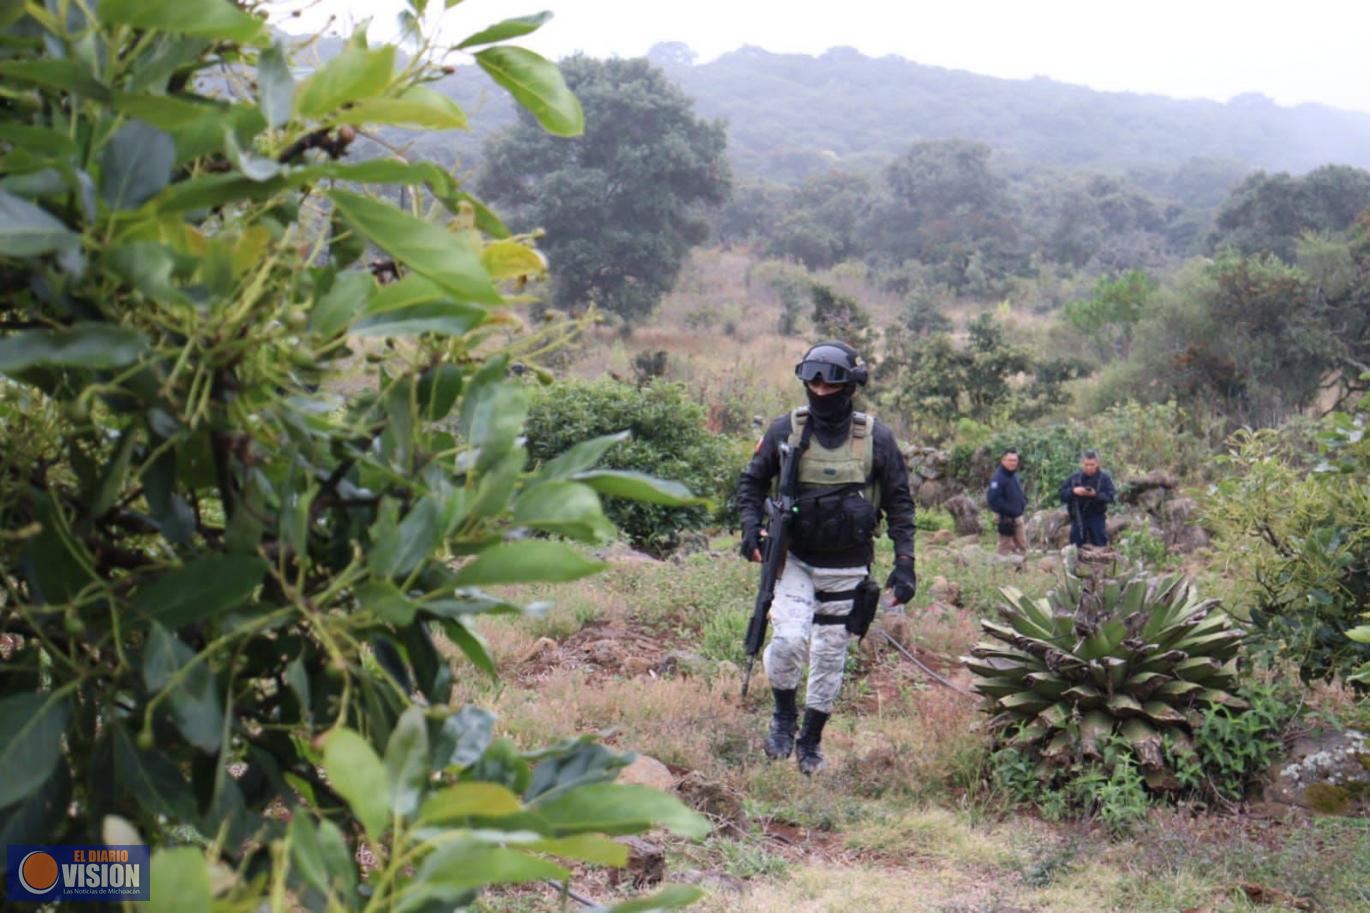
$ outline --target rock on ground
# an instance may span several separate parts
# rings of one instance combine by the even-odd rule
[[[1319,814],[1370,817],[1370,735],[1355,730],[1337,731],[1324,730],[1307,734],[1295,743],[1287,758],[1273,767],[1266,775],[1265,799],[1270,802],[1302,808]]]
[[[958,536],[979,535],[982,531],[979,506],[965,495],[957,495],[948,499],[944,506],[952,515],[955,522],[955,528]]]
[[[662,762],[649,756],[641,755],[619,773],[618,782],[626,784],[646,786],[665,791],[671,790],[675,784],[675,777]]]

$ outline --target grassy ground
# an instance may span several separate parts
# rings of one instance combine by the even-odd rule
[[[475,700],[498,711],[503,732],[527,746],[587,731],[601,731],[609,745],[649,755],[739,801],[746,821],[695,845],[667,839],[668,879],[700,882],[710,893],[695,909],[755,913],[844,910],[955,913],[1296,910],[1370,911],[1370,823],[1333,819],[1288,822],[1248,816],[1216,816],[1156,808],[1132,835],[1116,841],[1091,822],[1051,822],[1010,805],[987,784],[987,746],[974,700],[928,683],[911,665],[870,638],[852,656],[847,684],[825,740],[830,767],[810,781],[788,763],[769,763],[759,752],[770,699],[759,665],[748,700],[739,697],[742,630],[752,597],[754,569],[733,557],[723,539],[714,552],[674,562],[622,561],[598,577],[555,591],[556,606],[542,619],[487,619],[481,625],[503,672],[499,686],[465,673],[453,701]],[[1007,582],[1027,591],[1044,591],[1052,578],[1030,562],[1023,573],[1007,570],[987,555],[927,547],[919,551],[923,587],[900,634],[926,662],[957,677],[953,659],[972,644],[976,618],[992,610],[994,586]],[[563,908],[551,888],[516,891],[483,900],[486,911],[549,911]],[[574,890],[604,903],[632,892],[600,870],[577,871]],[[939,575],[960,586],[962,605],[933,604],[928,582]],[[514,594],[527,600],[553,594],[530,586]]]

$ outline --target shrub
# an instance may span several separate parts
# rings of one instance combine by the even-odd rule
[[[150,843],[157,908],[183,910],[466,909],[482,885],[569,876],[545,855],[605,857],[606,835],[663,823],[697,834],[709,826],[669,797],[608,782],[629,759],[584,739],[525,754],[492,734],[492,713],[448,704],[455,676],[473,672],[439,649],[439,634],[487,675],[494,662],[468,625],[475,614],[520,611],[478,589],[486,584],[571,580],[600,567],[567,544],[513,537],[514,530],[545,529],[592,541],[606,526],[595,486],[624,490],[625,479],[586,473],[608,442],[595,442],[531,476],[519,437],[528,401],[507,352],[491,345],[489,321],[507,303],[498,288],[541,273],[541,259],[430,162],[344,160],[356,126],[410,121],[464,125],[463,112],[425,85],[442,77],[443,66],[368,41],[364,31],[297,86],[287,53],[261,19],[225,0],[6,6],[0,22],[5,62],[0,203],[0,440],[0,802],[5,843]],[[530,52],[494,46],[476,55],[507,84],[512,60],[544,123],[566,134],[579,131],[580,109],[553,66]],[[429,222],[391,204],[382,186],[399,184]],[[373,269],[349,268],[370,243],[386,253]],[[631,479],[635,491],[670,494],[652,480]],[[233,99],[202,95],[230,79]]]
[[[1352,639],[1347,633],[1355,629],[1370,598],[1370,442],[1365,435],[1366,415],[1331,414],[1322,425],[1322,462],[1305,473],[1284,458],[1282,437],[1274,430],[1242,431],[1233,437],[1230,454],[1222,462],[1229,473],[1204,506],[1205,522],[1218,532],[1223,553],[1253,582],[1247,595],[1250,616],[1271,659],[1294,659],[1304,680],[1352,677],[1370,658],[1370,645]],[[1370,686],[1359,678],[1353,683],[1363,691]],[[1370,396],[1360,406],[1370,407]]]
[[[700,503],[682,508],[611,498],[606,501],[606,515],[623,531],[634,547],[660,555],[676,547],[681,533],[705,527],[728,498],[741,465],[737,465],[727,440],[711,433],[705,428],[706,412],[681,385],[658,382],[639,388],[610,381],[578,382],[557,383],[538,392],[533,399],[526,428],[529,456],[535,461],[549,461],[584,439],[627,431],[630,437],[605,454],[605,467],[678,480],[698,494],[714,500],[714,509]]]

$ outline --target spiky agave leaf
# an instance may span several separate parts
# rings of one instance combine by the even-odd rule
[[[1130,747],[1151,789],[1172,789],[1179,782],[1167,766],[1162,745],[1186,746],[1206,707],[1242,708],[1245,704],[1231,692],[1236,683],[1236,659],[1245,633],[1214,599],[1201,599],[1183,575],[1150,576],[1139,569],[1112,569],[1110,556],[1067,549],[1056,586],[1042,599],[1032,599],[1013,587],[1005,587],[998,621],[981,621],[986,638],[962,659],[975,676],[974,688],[985,698],[985,709],[993,715],[989,725],[1006,743],[1034,754],[1047,770],[1100,756],[1103,744],[1118,735]]]

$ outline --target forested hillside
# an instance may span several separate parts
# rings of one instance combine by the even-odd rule
[[[680,45],[655,47],[651,56],[696,100],[701,114],[728,119],[734,164],[739,173],[798,178],[837,163],[880,162],[897,154],[915,140],[950,138],[980,140],[1011,155],[1034,161],[1074,166],[1175,166],[1191,158],[1232,159],[1258,169],[1305,171],[1328,161],[1370,164],[1370,116],[1317,106],[1280,107],[1261,95],[1243,95],[1227,103],[1124,93],[1106,93],[1044,79],[1010,80],[927,66],[897,57],[869,58],[850,48],[835,48],[816,58],[745,47],[705,64],[693,65]]]
[[[1131,171],[1142,182],[1185,165],[1189,174],[1239,174],[1252,169],[1306,171],[1330,161],[1370,166],[1370,115],[1313,105],[1284,108],[1259,95],[1244,95],[1227,103],[1097,91],[1044,79],[1009,80],[927,66],[897,57],[872,58],[842,47],[816,57],[746,47],[699,65],[683,45],[669,44],[655,47],[649,57],[693,98],[700,116],[727,120],[730,156],[737,177],[792,182],[835,166],[874,171],[918,140],[953,138],[983,141],[1007,157],[1028,163]],[[472,132],[425,133],[424,152],[439,160],[474,165],[485,137],[514,121],[514,106],[475,67],[460,69],[436,84],[472,115]],[[319,55],[326,60],[343,45],[339,38],[320,41]]]

